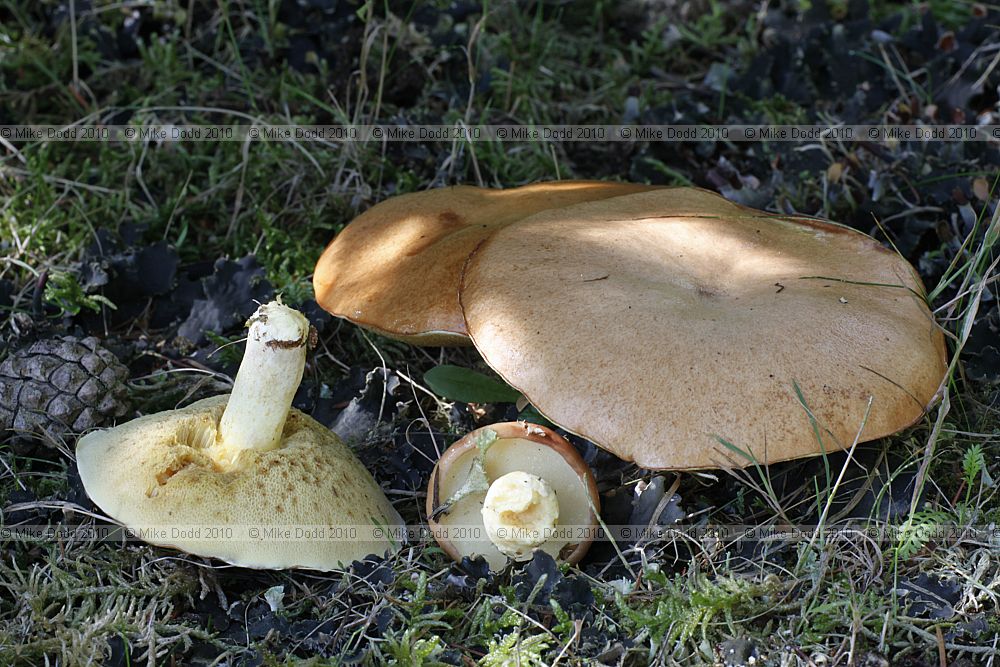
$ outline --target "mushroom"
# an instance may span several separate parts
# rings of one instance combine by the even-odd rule
[[[469,333],[486,362],[554,423],[646,468],[691,469],[773,462],[816,454],[889,435],[915,423],[933,400],[947,371],[944,338],[927,305],[924,289],[916,272],[904,259],[861,232],[835,223],[810,218],[768,214],[738,206],[710,192],[689,188],[653,191],[542,212],[495,233],[478,248],[465,267],[460,297]]]
[[[173,548],[251,568],[305,568],[328,570],[392,547],[387,529],[401,525],[401,519],[370,474],[347,446],[328,429],[290,405],[303,373],[309,328],[306,317],[277,301],[261,306],[250,320],[246,350],[231,394],[200,400],[185,408],[144,416],[114,428],[90,432],[77,442],[77,462],[86,493],[104,512],[150,543]]]
[[[448,448],[438,461],[431,476],[426,508],[431,532],[444,551],[457,562],[466,556],[482,555],[494,570],[500,570],[510,557],[516,560],[530,559],[535,548],[570,563],[578,562],[589,548],[597,522],[600,500],[593,474],[578,452],[563,438],[548,428],[524,422],[506,422],[491,425],[471,432]]]
[[[470,345],[457,296],[462,266],[476,246],[494,231],[542,210],[650,190],[655,186],[597,181],[562,181],[501,190],[462,185],[397,196],[383,201],[358,217],[331,241],[316,265],[313,280],[316,300],[326,311],[386,336],[419,345]]]

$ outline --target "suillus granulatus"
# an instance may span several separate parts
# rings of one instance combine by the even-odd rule
[[[431,477],[427,502],[428,522],[435,537],[446,553],[457,561],[466,556],[482,555],[494,570],[501,569],[509,559],[530,560],[535,549],[541,549],[558,559],[575,563],[584,555],[595,535],[600,507],[596,484],[591,470],[570,443],[548,428],[524,422],[507,422],[491,425],[474,431],[455,443],[442,455]]]
[[[326,571],[393,547],[386,528],[400,526],[401,519],[370,474],[347,446],[323,425],[289,406],[303,374],[309,326],[304,316],[277,301],[261,306],[250,321],[246,351],[231,394],[201,400],[184,408],[148,415],[110,429],[94,431],[81,438],[77,446],[78,467],[88,495],[107,514],[149,542],[251,568],[308,568]],[[242,534],[248,528],[257,527],[257,533]]]

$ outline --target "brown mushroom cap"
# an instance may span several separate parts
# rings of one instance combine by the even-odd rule
[[[479,451],[477,444],[482,433],[487,430],[493,431],[497,438],[486,451],[484,469],[489,483],[513,471],[529,472],[547,481],[555,491],[559,506],[559,514],[555,531],[560,536],[559,526],[597,526],[597,514],[600,510],[600,499],[593,473],[574,447],[558,434],[545,427],[524,422],[506,422],[487,426],[470,433],[455,443],[444,452],[435,467],[430,479],[426,505],[429,526],[442,549],[457,562],[465,556],[482,555],[494,570],[501,569],[508,560],[489,539],[483,526],[482,509],[486,491],[467,495],[452,506],[447,513],[440,513],[441,506],[459,490],[468,478]],[[572,563],[578,562],[585,554],[594,538],[591,530],[577,531],[572,535],[573,539],[553,539],[538,547],[556,558]],[[467,530],[471,526],[476,526],[479,530]]]
[[[647,468],[692,469],[751,463],[719,444],[721,437],[764,464],[851,446],[863,423],[862,441],[883,437],[915,423],[935,396],[947,369],[944,339],[926,305],[921,280],[907,262],[866,235],[830,221],[767,214],[738,206],[708,191],[672,188],[544,212],[498,232],[482,244],[466,265],[461,296],[469,332],[487,363],[555,423]],[[796,384],[818,425],[822,446],[795,391]],[[864,419],[869,397],[873,398],[870,415]]]
[[[335,569],[372,553],[383,553],[393,546],[375,527],[397,527],[403,522],[372,477],[349,448],[324,426],[297,410],[289,411],[280,447],[267,451],[245,450],[231,469],[221,470],[212,454],[220,419],[230,397],[223,395],[198,401],[184,408],[142,417],[112,429],[94,431],[82,437],[77,446],[78,468],[88,494],[105,513],[129,528],[136,529],[145,541],[250,568],[288,568]]]
[[[316,265],[313,280],[316,300],[326,311],[389,337],[421,345],[470,345],[458,298],[458,290],[462,267],[477,245],[494,231],[539,211],[654,189],[654,186],[611,182],[563,181],[500,190],[466,186],[456,186],[397,196],[383,201],[358,217],[331,241]]]

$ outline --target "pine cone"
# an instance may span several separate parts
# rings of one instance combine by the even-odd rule
[[[125,381],[128,377],[128,370],[113,353],[101,346],[95,336],[83,339],[68,336],[40,340],[11,354],[0,366],[0,430],[11,429],[20,432],[46,431],[51,433],[80,432],[99,425],[109,419],[125,415],[130,409]]]

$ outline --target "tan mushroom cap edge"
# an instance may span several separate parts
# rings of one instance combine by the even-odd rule
[[[317,263],[313,278],[316,301],[328,312],[389,337],[420,345],[470,345],[457,294],[463,265],[476,246],[494,231],[540,211],[595,200],[652,190],[659,186],[599,181],[558,181],[500,190],[468,186],[454,186],[391,197],[360,215],[332,240]]]
[[[375,526],[398,526],[403,522],[375,481],[349,448],[324,426],[294,408],[285,422],[281,447],[268,451],[246,450],[232,470],[219,470],[209,452],[229,396],[223,395],[198,401],[184,408],[142,417],[112,429],[90,432],[78,442],[77,453],[78,466],[89,496],[105,513],[129,528],[159,527],[161,531],[141,534],[144,541],[249,568],[284,568],[337,569],[371,553],[380,554],[394,547],[387,539],[379,539]],[[254,539],[249,529],[279,526],[324,530],[329,539]],[[218,529],[219,540],[209,540],[213,528]],[[356,539],[350,539],[350,529],[357,529]]]
[[[924,287],[910,264],[866,235],[839,224],[810,218],[773,215],[736,205],[713,193],[694,188],[653,191],[541,213],[494,234],[469,258],[460,297],[471,338],[488,364],[553,422],[642,467],[657,469],[694,469],[749,465],[751,460],[719,444],[721,438],[765,464],[850,447],[862,426],[859,442],[884,437],[915,423],[934,400],[947,369],[945,340],[924,300]],[[796,384],[818,425],[822,445],[796,392]]]
[[[560,435],[545,427],[525,422],[503,422],[489,425],[473,431],[454,443],[443,453],[435,466],[429,482],[426,505],[429,526],[440,546],[454,561],[461,561],[463,556],[483,555],[493,570],[500,569],[507,560],[483,533],[478,539],[462,526],[453,541],[445,529],[450,519],[482,525],[481,507],[486,493],[470,496],[461,501],[449,516],[432,519],[439,508],[465,481],[477,452],[478,437],[484,430],[492,430],[498,438],[487,451],[485,470],[489,482],[516,470],[538,474],[555,488],[560,509],[556,530],[565,525],[582,526],[597,526],[600,509],[600,497],[592,471],[574,447]],[[554,557],[570,563],[580,562],[593,541],[593,531],[573,530],[574,536],[583,535],[584,539],[553,541],[540,547]],[[565,475],[548,475],[544,472],[556,465],[567,468],[580,484],[567,492]]]

